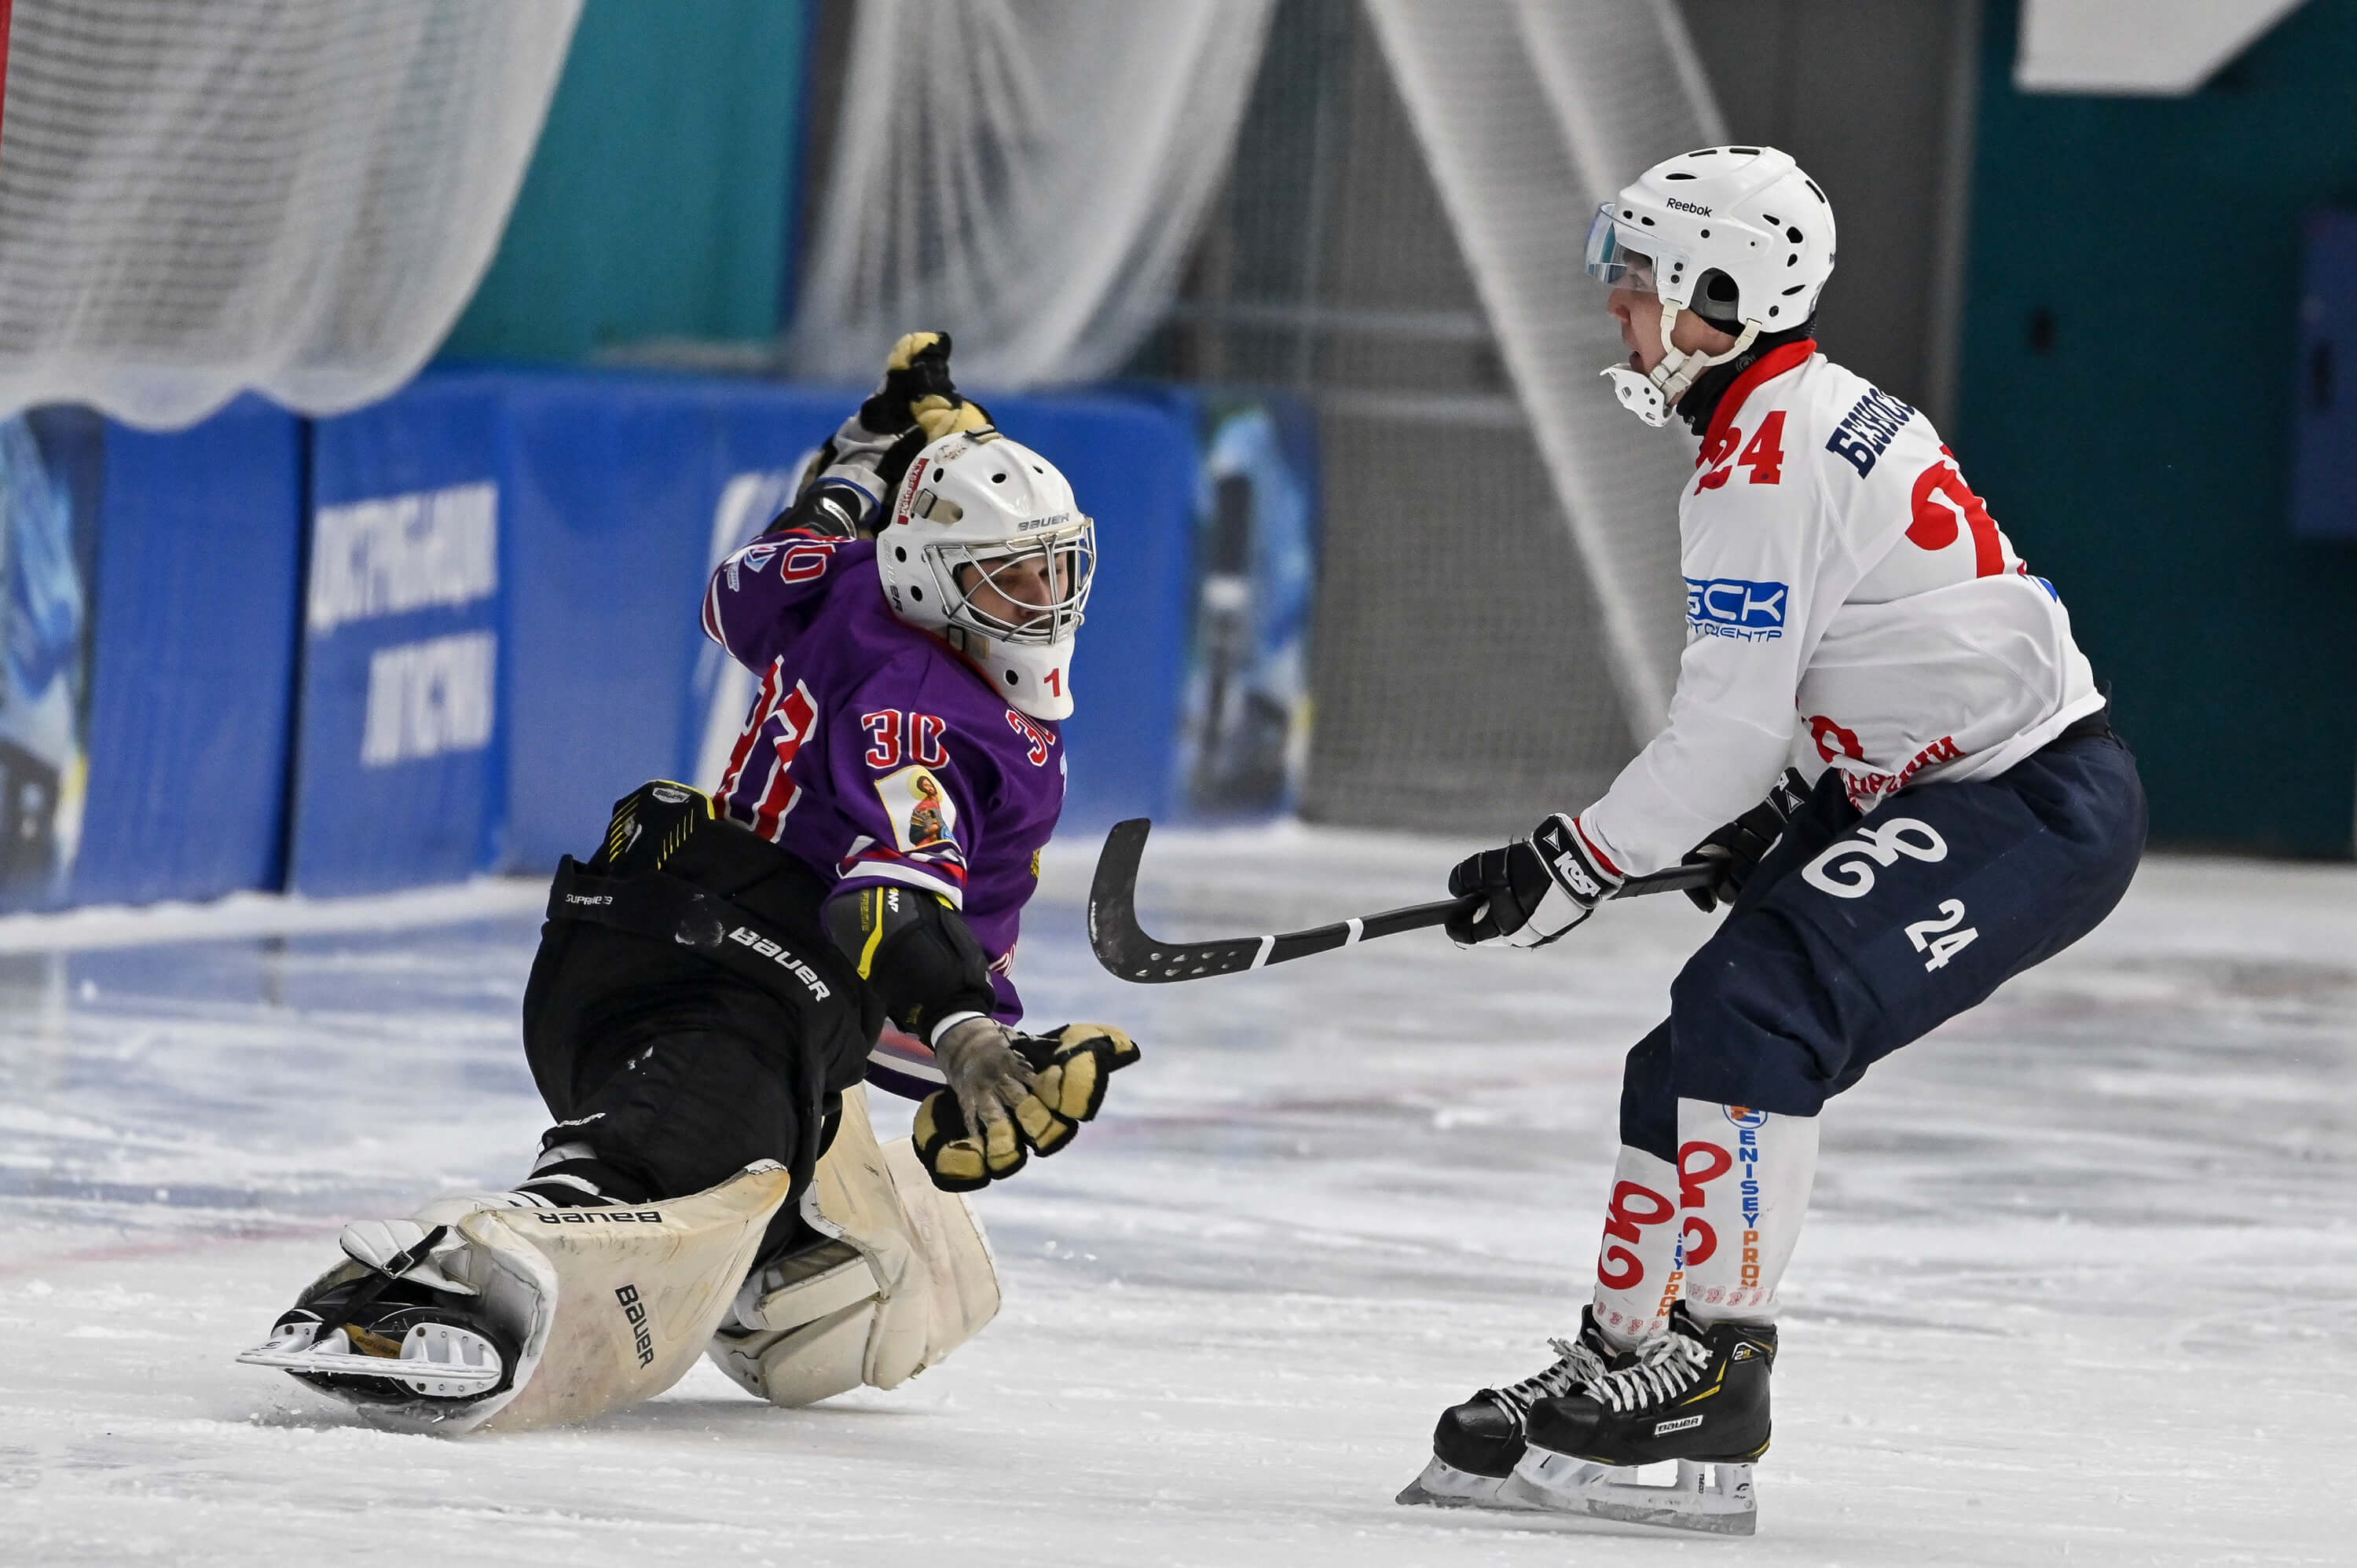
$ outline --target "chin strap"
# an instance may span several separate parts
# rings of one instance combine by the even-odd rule
[[[1703,373],[1742,354],[1760,333],[1757,321],[1747,321],[1732,348],[1717,357],[1678,349],[1673,343],[1673,332],[1680,306],[1665,298],[1662,303],[1661,337],[1665,355],[1651,372],[1642,372],[1623,365],[1608,367],[1598,373],[1611,381],[1618,400],[1651,428],[1665,426],[1671,409]]]

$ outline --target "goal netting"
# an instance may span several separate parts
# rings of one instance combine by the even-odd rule
[[[339,413],[386,394],[416,372],[453,324],[495,252],[561,69],[582,0],[15,0],[0,138],[0,413],[43,403],[83,402],[142,427],[184,426],[250,387],[307,413]]]
[[[1693,444],[1642,428],[1609,398],[1598,395],[1596,371],[1626,353],[1583,266],[1587,227],[1597,205],[1660,158],[1722,138],[1717,108],[1670,0],[1533,0],[1471,6],[1437,5],[1422,0],[1365,0],[1588,577],[1609,668],[1635,742],[1647,740],[1664,721],[1684,635],[1674,504],[1692,467]]]

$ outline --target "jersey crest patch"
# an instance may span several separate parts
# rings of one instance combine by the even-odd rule
[[[930,769],[920,765],[906,768],[875,782],[900,850],[907,854],[955,842],[956,809],[946,789]]]

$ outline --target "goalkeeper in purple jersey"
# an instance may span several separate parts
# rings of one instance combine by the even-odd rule
[[[794,1406],[865,1383],[888,1388],[945,1355],[996,1313],[998,1289],[978,1222],[962,1197],[1069,1143],[1137,1048],[1120,1029],[1085,1023],[1028,1036],[1010,973],[1019,919],[1061,808],[1071,653],[1094,566],[1094,529],[1053,464],[1000,433],[951,383],[946,335],[920,332],[896,345],[880,388],[819,452],[789,510],[716,569],[702,604],[704,630],[759,678],[759,693],[714,791],[658,780],[624,796],[596,854],[561,864],[522,1008],[525,1053],[554,1123],[516,1189],[439,1198],[413,1219],[347,1227],[344,1262],[319,1279],[248,1359],[283,1368],[389,1425],[456,1431],[572,1421],[661,1392],[704,1351],[750,1392]],[[920,1101],[911,1140],[879,1146],[866,1113],[862,1079]],[[879,1048],[885,1019],[905,1033]]]

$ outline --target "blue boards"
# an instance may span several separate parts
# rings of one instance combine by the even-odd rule
[[[856,401],[857,393],[756,383],[587,372],[433,372],[382,404],[316,426],[313,526],[292,884],[308,893],[347,893],[450,880],[480,871],[538,871],[592,846],[614,799],[650,776],[716,783],[710,758],[734,736],[750,685],[702,640],[697,611],[713,562],[765,525],[790,496],[793,472]],[[1074,671],[1080,710],[1067,727],[1071,788],[1066,821],[1082,827],[1164,810],[1169,798],[1191,607],[1188,583],[1199,459],[1192,424],[1170,412],[1116,397],[991,398],[1002,426],[1059,464],[1100,526],[1101,564]]]
[[[278,886],[303,510],[301,421],[260,399],[247,396],[189,430],[156,435],[108,424],[99,435],[86,793],[70,889],[83,903],[192,899]]]

